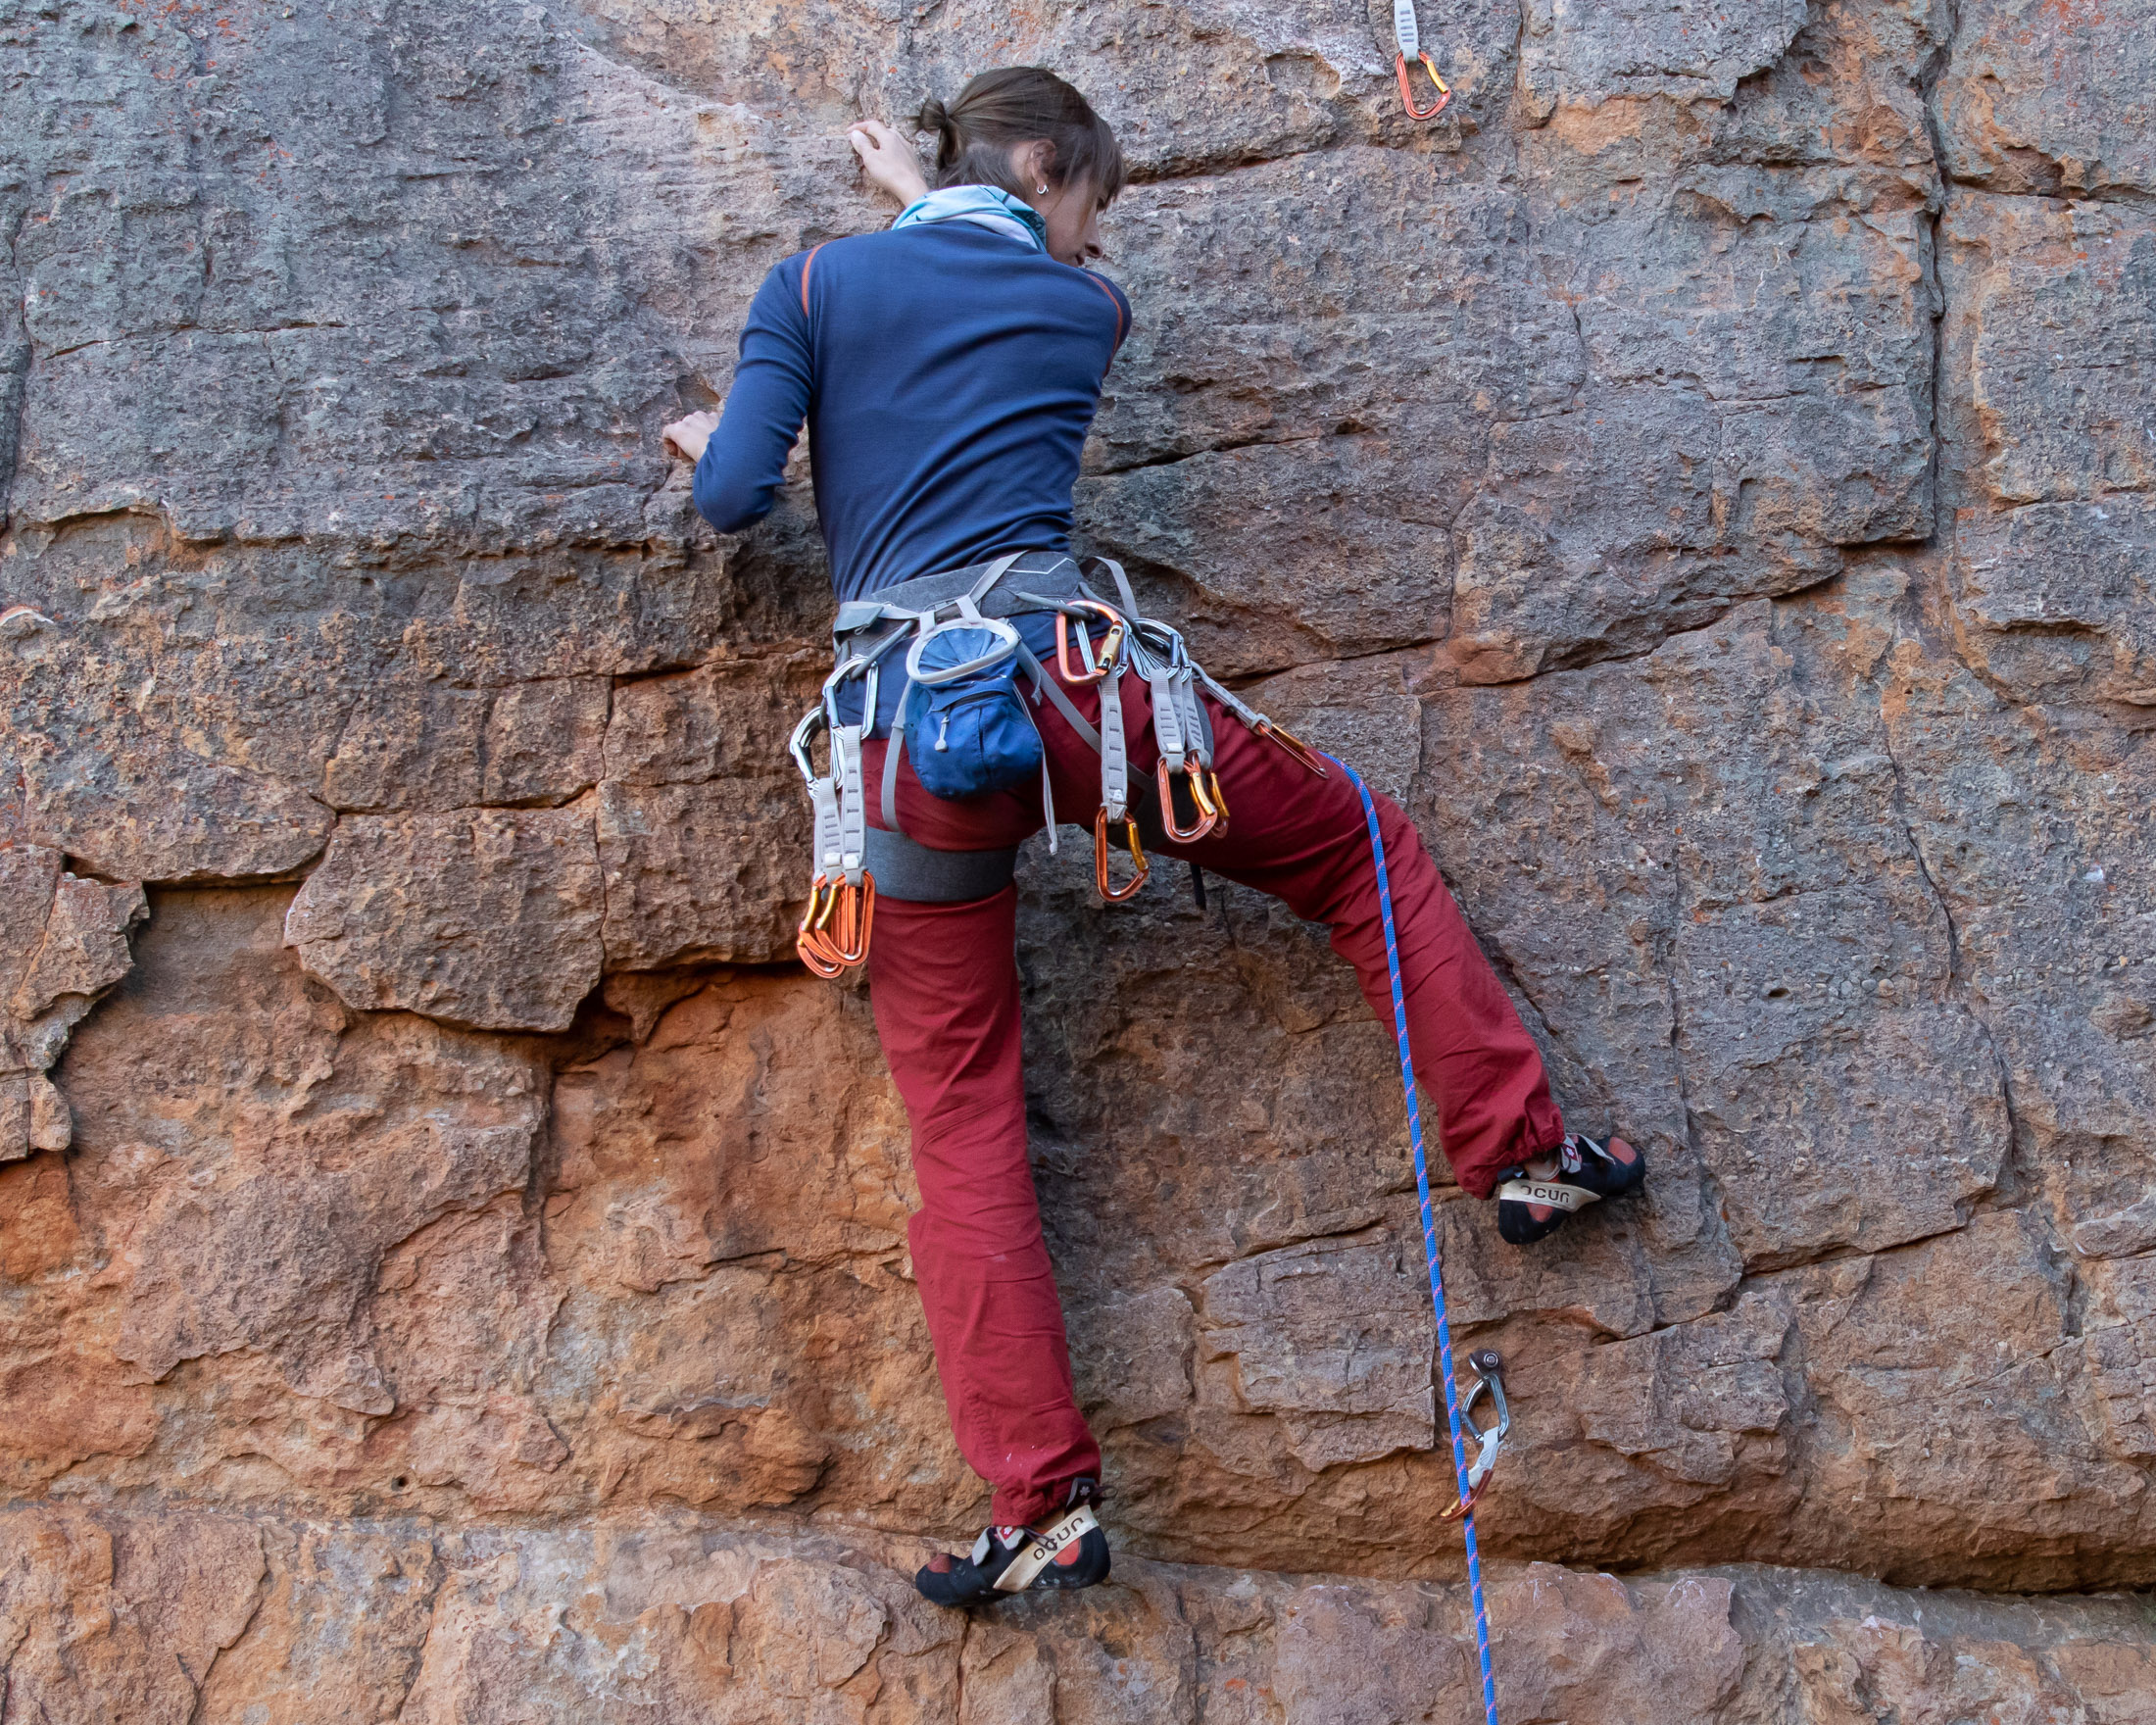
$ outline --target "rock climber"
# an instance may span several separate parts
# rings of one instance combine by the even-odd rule
[[[817,509],[839,601],[944,599],[1019,552],[1008,586],[1075,595],[1072,490],[1103,379],[1133,321],[1123,291],[1089,266],[1103,256],[1099,220],[1126,183],[1117,138],[1074,87],[1043,69],[985,72],[949,104],[926,102],[917,130],[935,135],[932,172],[893,126],[864,121],[848,134],[868,180],[904,206],[890,229],[827,242],[774,266],[753,299],[724,414],[696,413],[665,427],[664,438],[694,462],[693,500],[714,528],[736,533],[766,515],[806,419]],[[1015,948],[1014,848],[1063,811],[1090,824],[1102,802],[1101,683],[1058,657],[1054,632],[1075,599],[1011,619],[1054,686],[1036,695],[1046,773],[1020,787],[952,799],[927,792],[908,756],[887,763],[901,675],[886,675],[855,713],[879,897],[866,962],[874,1021],[909,1119],[921,1207],[908,1225],[913,1263],[956,1442],[993,1490],[992,1522],[964,1556],[937,1555],[915,1578],[930,1601],[964,1607],[1034,1587],[1082,1588],[1107,1577],[1109,1549],[1095,1514],[1102,1454],[1075,1399],[1065,1332],[1029,1166]],[[1463,1190],[1496,1205],[1500,1237],[1517,1245],[1544,1239],[1582,1206],[1640,1186],[1644,1158],[1623,1140],[1566,1131],[1537,1051],[1403,811],[1377,798],[1416,1075],[1441,1115],[1443,1148]],[[1342,772],[1240,723],[1208,693],[1214,785],[1234,806],[1204,836],[1180,843],[1154,822],[1148,843],[1229,880],[1279,896],[1299,917],[1324,923],[1385,1023],[1394,1019],[1371,845],[1359,797]],[[1135,675],[1117,683],[1132,780],[1145,787],[1155,767],[1151,686]]]

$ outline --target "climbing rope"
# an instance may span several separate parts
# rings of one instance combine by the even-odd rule
[[[1356,787],[1364,812],[1373,854],[1394,1010],[1394,1028],[1399,1059],[1440,1353],[1441,1371],[1461,1503],[1462,1523],[1487,1725],[1498,1725],[1489,1629],[1472,1503],[1480,1481],[1472,1481],[1453,1377],[1453,1362],[1415,1076],[1412,1062],[1394,915],[1382,837],[1373,800],[1359,773],[1336,757],[1329,757]]]

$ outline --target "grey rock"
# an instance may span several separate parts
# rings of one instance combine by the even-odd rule
[[[1404,1242],[1382,1234],[1375,1238],[1317,1242],[1245,1258],[1210,1276],[1201,1288],[1201,1343],[1206,1358],[1233,1361],[1232,1393],[1242,1408],[1281,1415],[1291,1453],[1313,1472],[1342,1461],[1376,1459],[1399,1448],[1428,1449],[1435,1443],[1426,1283]],[[1340,1322],[1343,1310],[1356,1314],[1348,1325]]]
[[[356,1009],[420,1010],[450,1022],[490,1029],[564,1030],[600,976],[604,913],[599,863],[589,811],[462,811],[441,815],[351,816],[339,823],[322,863],[308,877],[286,919],[285,938],[306,967]]]
[[[2156,191],[2156,154],[2149,95],[2156,67],[2146,31],[2152,14],[2143,0],[2060,16],[2027,0],[1981,0],[1954,8],[1955,35],[1936,92],[1948,162],[1955,177],[1998,191],[2066,196],[2120,190]]]
[[[1612,97],[1653,97],[1729,102],[1740,80],[1771,66],[1789,45],[1807,19],[1800,0],[1781,0],[1733,14],[1700,0],[1672,5],[1624,0],[1614,5],[1587,5],[1578,0],[1529,0],[1522,10],[1521,83],[1529,117],[1544,119],[1559,105],[1592,107]]]
[[[2152,451],[2150,362],[2156,351],[2156,224],[2136,211],[2103,205],[1964,194],[1953,199],[1943,225],[1942,282],[1949,311],[1942,336],[1967,375],[1967,401],[1954,409],[1966,435],[1955,458],[1968,468],[1978,494],[1992,508],[2099,500],[2114,492],[2144,493],[2156,479],[2156,451]]]

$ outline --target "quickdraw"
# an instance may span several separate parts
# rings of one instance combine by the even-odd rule
[[[1218,806],[1206,789],[1207,776],[1217,786],[1217,776],[1201,766],[1194,755],[1186,762],[1183,770],[1192,798],[1199,811],[1198,820],[1189,829],[1181,828],[1173,795],[1173,775],[1167,757],[1163,754],[1156,763],[1155,774],[1163,828],[1171,842],[1191,843],[1216,832],[1220,825]]]
[[[1125,813],[1114,822],[1122,827],[1122,842],[1127,846],[1134,867],[1133,877],[1119,889],[1111,884],[1110,858],[1110,814],[1103,806],[1097,814],[1095,828],[1095,862],[1097,890],[1105,903],[1120,903],[1134,897],[1150,877],[1151,865],[1144,853],[1136,820]]]
[[[1510,1420],[1501,1379],[1501,1358],[1494,1349],[1472,1352],[1467,1361],[1476,1379],[1465,1401],[1459,1405],[1459,1419],[1476,1440],[1477,1455],[1468,1470],[1462,1494],[1453,1506],[1442,1512],[1445,1519],[1457,1519],[1468,1513],[1494,1467],[1502,1442],[1509,1432]],[[1475,1427],[1472,1410],[1487,1392],[1493,1400],[1495,1423],[1487,1430]]]
[[[849,667],[842,665],[825,683],[824,700],[802,718],[788,747],[808,786],[815,818],[808,905],[797,931],[797,954],[813,973],[836,980],[865,961],[872,928],[875,897],[874,877],[864,866],[865,819],[859,764],[860,725],[838,725],[832,722],[833,690]],[[829,732],[829,771],[816,774],[808,749],[818,728]]]
[[[1403,107],[1410,118],[1419,121],[1433,120],[1444,111],[1450,99],[1450,91],[1428,51],[1421,48],[1414,0],[1394,0],[1394,23],[1396,46],[1396,73]],[[1408,63],[1411,58],[1419,61],[1440,94],[1434,105],[1426,109],[1417,107],[1411,85]]]
[[[1153,727],[1159,751],[1155,773],[1163,828],[1171,842],[1192,843],[1218,830],[1218,805],[1207,789],[1207,778],[1217,787],[1217,774],[1213,772],[1210,723],[1196,693],[1197,672],[1178,634],[1161,626],[1163,662],[1149,671]],[[1173,779],[1178,772],[1185,776],[1198,816],[1187,829],[1180,822],[1173,795]]]

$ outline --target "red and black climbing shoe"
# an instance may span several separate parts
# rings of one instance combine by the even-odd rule
[[[1077,1589],[1094,1585],[1109,1577],[1110,1557],[1107,1542],[1094,1512],[1095,1482],[1088,1479],[1073,1482],[1062,1511],[1041,1528],[990,1526],[978,1536],[967,1557],[939,1553],[915,1574],[917,1590],[934,1604],[963,1608],[989,1603],[1031,1589]]]
[[[1508,1244],[1528,1245],[1546,1237],[1587,1205],[1632,1191],[1642,1183],[1645,1172],[1644,1157],[1625,1140],[1613,1137],[1605,1144],[1579,1133],[1570,1133],[1548,1157],[1556,1165],[1545,1174],[1535,1171],[1533,1164],[1512,1168],[1503,1175],[1496,1191],[1499,1234]]]

